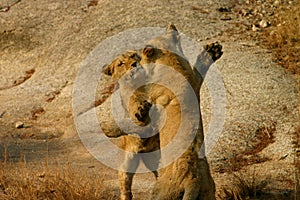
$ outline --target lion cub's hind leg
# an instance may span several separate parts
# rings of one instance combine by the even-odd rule
[[[120,165],[119,173],[118,173],[120,185],[121,195],[120,199],[123,200],[131,200],[133,196],[131,190],[133,178],[136,170],[139,164],[139,155],[135,153],[127,152],[125,154],[125,158],[124,162]]]

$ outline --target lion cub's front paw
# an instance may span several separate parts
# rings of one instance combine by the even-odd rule
[[[140,105],[138,108],[138,112],[134,114],[136,115],[135,116],[138,120],[138,121],[146,123],[149,123],[149,118],[150,120],[149,113],[151,106],[152,108],[152,103],[148,102],[149,101],[144,100]]]
[[[219,59],[223,54],[222,49],[222,45],[221,45],[217,42],[213,43],[207,45],[204,45],[203,47],[208,54],[210,55],[212,60],[215,61]]]

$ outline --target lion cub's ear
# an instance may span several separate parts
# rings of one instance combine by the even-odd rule
[[[170,32],[174,31],[178,33],[178,31],[176,27],[173,23],[168,23],[170,24],[166,27],[166,31]]]
[[[143,55],[144,55],[149,58],[153,56],[154,54],[154,47],[150,45],[147,45],[142,51]]]
[[[112,76],[114,72],[114,67],[110,65],[105,65],[104,64],[103,69],[104,74],[109,75],[107,76]]]
[[[129,51],[128,54],[129,57],[139,62],[140,62],[141,58],[137,51]]]

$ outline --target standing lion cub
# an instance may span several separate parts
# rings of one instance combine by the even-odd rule
[[[160,143],[162,162],[169,158],[179,150],[183,153],[170,164],[158,172],[159,176],[153,190],[151,199],[155,200],[182,199],[186,200],[201,199],[215,199],[215,186],[209,170],[208,164],[205,157],[200,158],[199,152],[204,140],[203,127],[200,110],[200,96],[199,94],[200,84],[195,72],[186,59],[182,57],[183,53],[181,47],[177,30],[174,26],[170,26],[165,35],[152,39],[143,51],[141,62],[142,66],[150,66],[154,69],[155,73],[151,74],[151,77],[160,76],[164,74],[164,78],[172,80],[173,84],[171,85],[172,89],[161,85],[153,85],[148,92],[152,103],[162,105],[165,109],[167,117],[165,125],[160,131]],[[162,72],[173,70],[177,72],[169,76]],[[173,149],[168,150],[168,146],[173,143],[176,143]],[[181,138],[176,138],[179,134]]]
[[[134,69],[140,68],[140,57],[136,51],[128,51],[118,57],[109,65],[105,67],[104,72],[105,74],[110,76],[118,81],[118,87],[115,92],[115,96],[120,97],[119,101],[115,101],[114,105],[119,110],[125,109],[119,116],[115,116],[115,120],[120,119],[118,125],[122,127],[117,131],[104,133],[109,137],[121,137],[119,147],[124,150],[120,156],[123,158],[119,168],[119,178],[121,190],[121,200],[130,200],[133,196],[131,190],[133,176],[138,166],[140,161],[142,161],[148,169],[154,173],[155,177],[159,176],[157,172],[160,158],[158,128],[156,128],[150,124],[150,110],[152,106],[145,94],[140,91],[135,92],[130,98],[127,94],[129,88],[127,84],[129,79],[133,78],[131,75]]]

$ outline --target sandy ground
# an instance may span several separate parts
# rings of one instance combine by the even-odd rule
[[[299,77],[287,72],[273,62],[269,51],[260,48],[253,38],[257,33],[252,30],[252,25],[261,19],[250,18],[243,14],[250,5],[245,1],[177,1],[132,1],[99,0],[95,6],[89,6],[87,1],[68,1],[42,0],[38,2],[31,0],[24,0],[14,6],[7,12],[0,12],[0,161],[6,147],[11,160],[19,161],[20,153],[25,154],[28,161],[43,160],[47,155],[53,164],[70,162],[89,170],[101,177],[106,177],[106,186],[117,193],[117,172],[104,166],[90,155],[82,144],[77,134],[72,115],[72,92],[75,78],[81,63],[96,46],[106,38],[131,28],[156,27],[164,27],[170,22],[175,23],[180,32],[202,44],[218,41],[223,45],[224,56],[213,66],[219,70],[226,89],[226,116],[222,134],[208,156],[213,176],[219,189],[229,184],[233,173],[252,174],[260,180],[267,180],[271,183],[267,186],[272,192],[291,193],[295,185],[294,174],[296,170],[294,166],[295,152],[293,145],[293,134],[299,125],[298,103],[299,93],[298,89]],[[155,178],[147,174],[139,174],[134,180],[133,189],[138,199],[146,199]],[[206,133],[211,119],[211,98],[206,85],[201,88],[201,105]],[[17,129],[15,126],[18,121],[24,123],[24,127]],[[258,11],[262,13],[261,18],[268,17],[268,12]],[[269,8],[270,1],[266,1],[263,7]],[[276,7],[271,8],[276,12]]]

